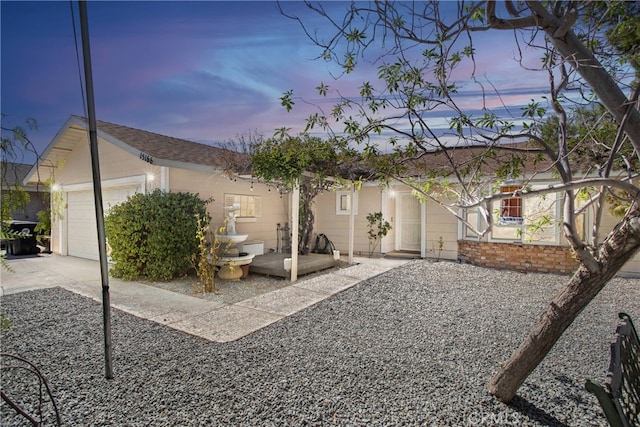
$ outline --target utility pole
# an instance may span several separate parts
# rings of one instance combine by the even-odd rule
[[[93,184],[99,253],[102,287],[103,321],[105,357],[105,375],[107,379],[113,379],[112,356],[111,329],[110,299],[109,292],[108,267],[106,249],[106,236],[105,232],[101,185],[97,135],[97,128],[92,73],[89,37],[87,8],[85,0],[80,0],[79,5],[85,79],[90,149],[93,177]]]

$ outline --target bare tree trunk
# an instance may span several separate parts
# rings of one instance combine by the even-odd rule
[[[635,149],[640,151],[640,112],[633,106],[611,74],[600,63],[589,48],[570,30],[571,26],[566,21],[568,17],[561,19],[549,12],[543,3],[536,1],[526,1],[531,10],[537,17],[538,24],[545,32],[554,46],[563,58],[581,75],[598,97],[600,101],[616,119],[621,124],[624,117],[628,115],[624,131]]]
[[[519,387],[546,356],[567,328],[588,304],[620,269],[640,248],[640,212],[635,210],[634,215],[623,221],[607,237],[599,250],[598,259],[601,265],[600,271],[592,272],[582,265],[561,292],[555,297],[524,341],[510,359],[488,383],[488,390],[503,402],[507,403],[511,401]]]
[[[309,246],[313,231],[315,219],[312,208],[313,201],[318,193],[317,191],[313,191],[308,184],[302,184],[300,189],[301,199],[300,207],[301,211],[299,217],[301,221],[299,232],[298,253],[302,255],[306,255],[311,251]]]

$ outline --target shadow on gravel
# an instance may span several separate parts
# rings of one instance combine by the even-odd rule
[[[554,427],[568,427],[568,425],[564,423],[554,416],[549,414],[522,397],[516,395],[509,405],[512,408],[533,421],[535,421],[547,426]]]

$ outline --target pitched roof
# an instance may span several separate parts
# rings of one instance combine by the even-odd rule
[[[6,189],[13,188],[17,186],[24,186],[23,181],[31,169],[33,165],[18,163],[8,162],[4,163],[3,161],[1,175],[2,189]],[[33,190],[29,187],[25,188],[29,191]]]
[[[505,167],[515,156],[521,161],[518,172],[528,174],[549,172],[553,167],[553,162],[547,156],[541,156],[541,151],[529,143],[516,143],[491,147],[483,146],[466,146],[450,147],[445,150],[440,150],[426,153],[419,158],[408,163],[409,167],[408,176],[427,176],[434,173],[444,177],[453,173],[453,165],[462,172],[466,167],[473,171],[479,166],[485,174],[494,174]]]
[[[155,160],[162,160],[211,166],[224,169],[229,163],[225,161],[229,155],[229,151],[221,148],[143,130],[98,120],[96,123],[98,131],[106,134],[149,156]],[[77,117],[84,122],[85,118]]]
[[[236,165],[247,165],[247,155],[222,148],[121,125],[99,120],[96,124],[98,137],[143,160],[158,166],[173,167],[190,170],[196,170],[213,173],[219,173],[232,168]],[[30,182],[37,176],[52,176],[57,168],[64,163],[68,155],[80,144],[88,142],[88,122],[84,117],[71,115],[52,140],[41,155],[40,161],[33,166],[25,179]]]

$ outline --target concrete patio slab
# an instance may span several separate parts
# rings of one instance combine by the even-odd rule
[[[378,265],[372,264],[359,264],[357,265],[348,267],[334,272],[334,274],[345,276],[357,279],[359,279],[358,281],[364,280],[377,275],[381,274],[390,269],[386,267]]]
[[[360,280],[355,278],[333,273],[334,272],[324,275],[304,280],[293,284],[292,287],[300,288],[320,293],[332,295],[348,288],[360,282]]]
[[[330,294],[317,292],[292,286],[280,289],[239,302],[234,305],[236,305],[276,314],[283,316],[288,316],[304,309],[330,296]]]
[[[216,310],[192,316],[175,323],[168,325],[172,328],[216,342],[228,342],[233,341],[271,324],[283,318],[284,316],[235,305],[226,306]]]
[[[216,310],[226,306],[225,303],[205,301],[198,298],[191,297],[166,291],[172,295],[166,296],[167,300],[171,299],[171,304],[162,306],[154,303],[149,296],[143,293],[144,289],[137,289],[135,292],[117,293],[111,298],[112,306],[129,313],[158,322],[162,324],[171,324],[182,320],[186,318]]]

